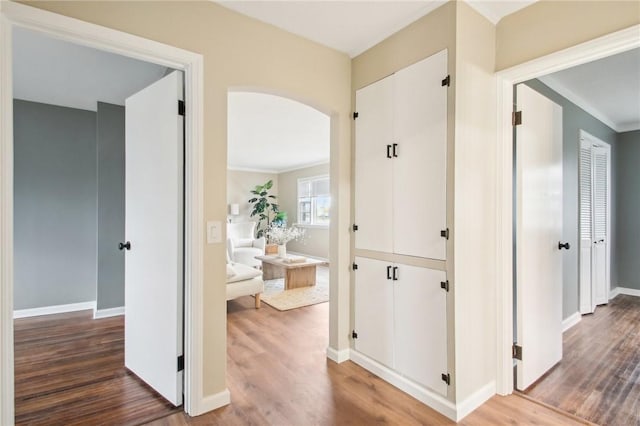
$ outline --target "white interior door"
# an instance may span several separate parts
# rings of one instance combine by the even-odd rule
[[[125,262],[125,366],[176,406],[182,404],[182,371],[178,371],[178,358],[182,356],[183,342],[183,118],[178,112],[178,100],[183,99],[182,72],[176,71],[126,99],[126,215],[125,236],[130,243]]]
[[[594,239],[593,243],[592,262],[593,269],[592,278],[592,282],[594,297],[594,303],[597,305],[604,304],[608,302],[609,275],[607,257],[609,241],[609,222],[608,218],[609,194],[609,145],[605,146],[593,146],[593,153],[593,235]]]
[[[358,336],[354,341],[354,346],[357,351],[389,367],[394,368],[393,328],[393,287],[391,263],[367,258],[356,257],[355,262],[358,266],[355,276],[354,326]]]
[[[592,142],[581,137],[580,146],[580,218],[579,269],[579,276],[580,282],[579,286],[580,314],[586,314],[593,313],[595,309],[595,299],[592,295],[592,260],[593,238],[592,215]]]
[[[356,91],[356,108],[359,117],[355,120],[355,222],[359,228],[355,235],[355,248],[389,252],[393,251],[393,234],[392,166],[391,149],[393,141],[393,75]]]
[[[442,86],[442,81],[447,75],[447,49],[427,58],[396,73],[394,86],[394,135],[393,188],[393,203],[395,207],[393,217],[393,252],[399,254],[444,260],[446,256],[446,239],[441,236],[441,231],[446,229],[446,207],[447,123],[447,86]]]
[[[517,342],[522,348],[522,360],[517,362],[517,389],[524,390],[562,359],[562,253],[559,248],[559,243],[562,239],[562,108],[537,92],[524,85],[517,85],[517,108],[522,111],[522,124],[516,127],[516,206],[517,226],[516,230],[517,330]]]

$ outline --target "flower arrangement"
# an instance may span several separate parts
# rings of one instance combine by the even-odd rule
[[[294,226],[292,227],[280,226],[276,225],[272,225],[266,230],[266,235],[269,242],[275,244],[279,245],[283,245],[290,241],[294,240],[298,240],[304,236],[305,230]]]

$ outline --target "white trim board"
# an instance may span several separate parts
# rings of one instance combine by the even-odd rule
[[[216,404],[204,403],[203,386],[203,282],[204,221],[203,216],[204,193],[203,162],[203,102],[204,90],[203,71],[204,63],[202,55],[126,33],[13,2],[0,2],[0,272],[0,424],[10,425],[14,424],[13,311],[13,143],[12,78],[12,31],[14,27],[22,27],[74,43],[184,71],[186,115],[185,120],[185,329],[185,392],[184,411],[193,416],[201,414]],[[225,398],[218,398],[218,402],[224,402]]]
[[[90,301],[88,302],[82,302],[70,304],[48,306],[36,308],[17,310],[13,310],[13,319],[38,316],[71,312],[86,310],[95,310],[96,306],[96,301]]]
[[[125,315],[125,309],[124,305],[119,307],[100,309],[94,308],[93,319],[98,319],[111,317],[116,316]]]
[[[362,354],[355,350],[350,349],[350,360],[376,375],[397,388],[408,394],[435,410],[454,421],[458,420],[458,415],[456,405],[442,396],[419,385],[409,380],[393,370]]]
[[[622,287],[618,286],[611,290],[609,296],[609,300],[613,299],[620,294],[633,296],[640,297],[640,290],[636,289]]]
[[[497,337],[497,366],[496,389],[498,394],[505,395],[513,393],[513,361],[511,357],[511,349],[513,341],[513,218],[512,201],[513,176],[512,169],[513,161],[511,116],[513,109],[513,86],[518,83],[588,62],[640,47],[640,25],[636,25],[578,45],[530,61],[496,73],[497,103],[497,136],[496,191],[497,197],[496,276],[498,284],[496,297],[497,305],[496,319]]]
[[[327,358],[339,364],[344,362],[350,359],[350,349],[337,350],[331,347],[327,347],[326,352]]]
[[[562,321],[562,329],[563,333],[565,332],[581,321],[582,316],[579,311],[574,313],[567,318]]]

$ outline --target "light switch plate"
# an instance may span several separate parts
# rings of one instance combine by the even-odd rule
[[[207,221],[207,243],[209,244],[222,243],[222,221]]]

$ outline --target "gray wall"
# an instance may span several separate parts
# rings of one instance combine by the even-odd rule
[[[94,112],[23,101],[14,99],[14,280],[14,310],[92,301],[96,298],[96,116]]]
[[[117,249],[117,244],[125,239],[125,109],[121,106],[98,102],[97,114],[97,233],[98,237],[97,246],[97,309],[105,309],[124,306],[124,252]]]
[[[578,204],[579,184],[578,166],[579,150],[579,133],[581,129],[610,144],[612,152],[612,164],[615,164],[616,152],[616,132],[574,104],[552,90],[538,80],[532,80],[524,83],[563,107],[563,228],[564,240],[570,243],[571,249],[563,253],[564,258],[563,271],[563,318],[567,318],[579,310],[579,288],[578,284],[579,270],[578,234],[579,214]],[[612,170],[612,206],[616,206],[616,183],[614,170]],[[611,253],[612,261],[616,258],[616,233],[612,231],[611,241],[612,247]],[[614,287],[616,275],[612,267],[611,283]],[[615,229],[615,211],[612,211],[612,229]]]
[[[618,286],[640,290],[640,130],[622,133],[618,135],[614,168],[617,185],[617,198],[615,206],[617,244],[616,249],[616,256],[612,258],[612,269],[617,270],[617,280],[612,283],[612,287]]]

